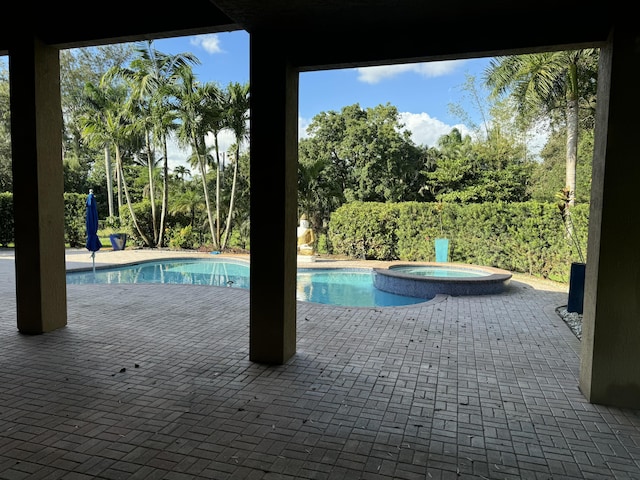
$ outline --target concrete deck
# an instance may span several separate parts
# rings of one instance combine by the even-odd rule
[[[297,354],[284,366],[259,365],[249,361],[249,293],[243,290],[218,287],[171,285],[67,285],[68,327],[44,335],[24,336],[16,330],[14,264],[11,251],[2,251],[0,263],[0,479],[555,479],[640,479],[640,412],[588,404],[578,389],[579,341],[554,310],[567,302],[566,287],[515,275],[507,291],[501,295],[449,297],[408,307],[380,308],[349,308],[298,303]],[[174,252],[100,250],[95,257],[97,265],[179,256]],[[67,251],[67,268],[91,266],[89,251]]]

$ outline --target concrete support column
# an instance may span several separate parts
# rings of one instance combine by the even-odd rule
[[[251,33],[250,45],[251,123],[250,127],[251,183],[251,201],[250,346],[250,359],[256,363],[283,364],[296,352],[296,288],[297,167],[298,73],[287,60],[287,42],[282,38],[266,33]]]
[[[40,334],[65,326],[67,322],[67,307],[65,269],[63,172],[62,153],[62,126],[59,51],[45,45],[35,37],[23,34],[18,36],[9,53],[12,154],[14,195],[17,321],[18,331],[28,334]]]
[[[640,151],[637,140],[640,127],[637,74],[640,70],[640,30],[634,21],[634,25],[617,28],[600,54],[595,141],[583,323],[580,377],[580,388],[590,402],[622,407],[640,408],[640,252],[639,248],[640,228],[640,210],[638,206],[638,187],[640,179]]]

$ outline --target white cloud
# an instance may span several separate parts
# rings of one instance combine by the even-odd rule
[[[427,113],[417,113],[403,112],[399,114],[399,119],[401,123],[405,124],[405,129],[412,132],[412,139],[415,144],[424,146],[433,147],[437,145],[437,141],[442,135],[449,134],[453,128],[457,128],[463,135],[471,134],[471,131],[463,124],[449,125],[435,118],[430,117]]]
[[[220,45],[220,40],[217,34],[207,34],[195,36],[190,39],[190,43],[195,46],[203,48],[208,54],[224,53],[224,51]]]
[[[229,130],[224,130],[218,134],[218,145],[220,151],[228,151],[231,146],[235,143],[235,135]],[[211,147],[215,144],[215,140],[212,134],[208,134],[206,138],[206,144]]]
[[[459,69],[460,66],[465,63],[465,60],[451,60],[449,61],[429,62],[425,63],[407,64],[380,66],[357,68],[358,74],[358,80],[371,84],[375,84],[387,79],[409,72],[414,73],[429,78],[447,75]]]
[[[301,139],[309,137],[306,130],[309,125],[310,125],[311,121],[302,117],[298,117],[298,138]]]
[[[177,165],[182,165],[190,169],[187,159],[188,155],[188,151],[181,148],[174,139],[170,139],[167,144],[168,156],[168,165],[170,170],[173,170]]]

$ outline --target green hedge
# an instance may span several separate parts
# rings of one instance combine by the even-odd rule
[[[13,198],[12,193],[0,193],[0,246],[7,247],[9,244],[14,243],[15,238],[14,227],[13,204]]]
[[[496,267],[567,282],[571,261],[580,261],[580,257],[567,238],[565,227],[557,205],[552,203],[525,202],[521,203],[446,204],[409,202],[394,204],[353,202],[342,206],[331,215],[328,233],[328,242],[332,253],[358,258],[384,260],[435,261],[435,238],[446,237],[450,242],[450,261]],[[588,221],[588,205],[578,205],[572,208],[572,219],[582,252],[586,253]]]
[[[329,238],[335,252],[358,258],[386,260],[397,257],[397,238],[398,212],[397,208],[389,208],[388,204],[376,203],[356,202],[349,204],[349,208],[341,208],[332,215],[329,228]]]
[[[64,193],[64,212],[65,234],[65,241],[73,248],[81,247],[86,245],[86,206],[87,194]]]
[[[86,240],[86,225],[85,221],[86,211],[86,200],[87,196],[83,194],[64,193],[64,209],[65,241],[72,247],[80,247],[84,245]],[[13,208],[13,194],[5,192],[0,194],[0,245],[5,247],[11,244],[15,243],[15,238]]]

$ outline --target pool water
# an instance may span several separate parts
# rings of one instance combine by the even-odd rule
[[[245,263],[228,261],[198,260],[172,260],[170,261],[157,261],[102,269],[96,269],[95,273],[92,271],[72,272],[67,273],[67,284],[183,284],[217,286],[224,286],[249,289],[249,266]]]
[[[190,260],[173,260],[146,262],[139,264],[82,271],[68,272],[66,276],[68,284],[183,284],[217,286],[250,289],[249,263],[217,259]],[[297,300],[339,306],[372,307],[400,306],[426,302],[424,298],[413,297],[384,292],[374,287],[372,270],[364,269],[329,269],[308,268],[298,269],[296,295]]]
[[[479,270],[474,270],[470,268],[464,268],[429,266],[391,266],[390,270],[407,274],[431,277],[441,277],[464,278],[488,276],[489,273]]]
[[[346,306],[400,306],[425,302],[424,298],[412,297],[385,292],[376,288],[373,283],[373,276],[372,271],[352,269],[298,269],[296,293],[297,300],[319,303]]]

